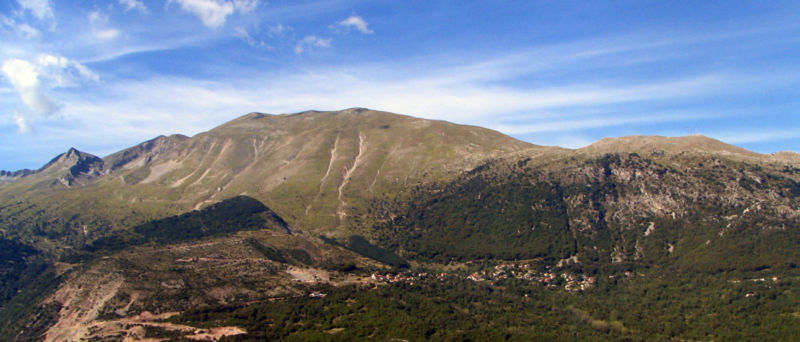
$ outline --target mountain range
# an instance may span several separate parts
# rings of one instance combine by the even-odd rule
[[[103,340],[156,338],[299,339],[474,339],[484,333],[513,338],[561,336],[555,339],[710,339],[755,336],[780,339],[800,333],[792,323],[800,314],[780,303],[797,304],[795,260],[800,260],[800,155],[790,152],[759,154],[699,135],[683,137],[634,136],[604,139],[578,150],[528,144],[492,130],[359,108],[336,111],[272,115],[253,112],[195,136],[161,136],[102,158],[71,148],[37,170],[0,171],[0,231],[5,251],[0,303],[1,333],[13,340]],[[477,298],[473,308],[453,303],[444,312],[467,310],[474,320],[509,293],[525,292],[526,301],[507,305],[532,314],[528,324],[544,324],[545,311],[574,334],[517,326],[489,332],[453,327],[465,335],[452,335],[433,319],[421,327],[441,326],[423,337],[377,325],[369,332],[333,319],[313,325],[318,316],[306,315],[292,331],[253,331],[267,320],[277,327],[275,316],[238,317],[241,310],[283,312],[269,305],[325,306],[319,310],[344,310],[331,301],[304,302],[346,291],[348,300],[369,300],[368,287],[390,292],[381,277],[410,273],[421,279],[423,273],[456,275],[459,280],[417,280],[402,291],[426,298],[443,298],[474,284],[492,284],[473,290],[500,294]],[[714,301],[688,309],[677,304],[660,304],[669,324],[656,326],[642,316],[656,309],[645,307],[636,318],[620,313],[605,299],[617,296],[669,296],[700,280],[706,279],[687,296],[704,296],[713,289],[724,292]],[[748,293],[775,293],[762,310],[769,323],[752,329],[731,293],[746,290],[741,279],[784,279]],[[690,318],[666,317],[677,311],[712,320],[716,306],[730,307],[731,317],[754,335],[724,335],[720,327],[703,329]],[[530,282],[513,282],[488,271],[511,263],[510,279],[527,274]],[[598,290],[574,293],[579,278],[582,286]],[[502,314],[486,314],[493,327]],[[526,307],[532,295],[543,305]],[[368,315],[375,306],[348,315]]]

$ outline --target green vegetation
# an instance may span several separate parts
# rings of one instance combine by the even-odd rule
[[[40,308],[39,301],[54,290],[60,282],[51,266],[39,251],[18,242],[0,238],[0,336],[24,340],[29,339],[38,339],[38,335],[42,333],[52,321],[54,313],[58,311],[58,304],[45,306]]]
[[[43,332],[54,322],[60,306],[57,302],[39,306],[40,301],[55,290],[62,280],[46,262],[36,257],[31,257],[22,268],[15,273],[3,273],[3,291],[6,298],[0,306],[0,336],[4,336],[3,340],[39,340]]]
[[[379,245],[411,259],[441,263],[487,260],[517,260],[542,258],[548,265],[576,254],[582,268],[599,269],[607,267],[649,267],[660,265],[682,271],[714,272],[793,267],[793,260],[800,260],[800,230],[790,228],[800,226],[800,220],[792,210],[797,210],[796,181],[780,174],[767,173],[762,168],[737,162],[716,161],[712,170],[681,171],[634,154],[620,155],[611,154],[580,161],[562,160],[535,168],[528,167],[529,158],[513,162],[489,162],[450,183],[418,188],[410,203],[398,201],[394,206],[397,216],[373,227],[372,233]],[[723,194],[734,184],[725,184],[724,179],[755,178],[759,185],[733,199]],[[671,195],[659,206],[671,206],[670,210],[652,211],[653,193],[664,198],[664,191]],[[770,207],[760,204],[768,199],[781,203]],[[682,163],[695,163],[695,159],[682,159]],[[559,172],[549,172],[555,166]]]
[[[523,175],[500,176],[481,172],[490,166],[486,165],[440,190],[422,190],[412,203],[404,206],[405,211],[392,221],[376,226],[373,232],[381,244],[395,250],[406,250],[410,256],[439,262],[460,261],[483,259],[503,259],[508,260],[544,257],[555,260],[567,257],[575,252],[576,246],[569,224],[567,210],[561,188],[558,184],[535,183]]]
[[[324,242],[349,249],[361,255],[394,267],[397,268],[409,267],[407,261],[390,251],[372,244],[362,236],[354,235],[349,237],[345,245],[334,240],[321,235],[321,238]]]
[[[155,242],[164,244],[197,239],[207,237],[224,235],[234,233],[241,230],[250,230],[268,228],[280,229],[289,232],[287,223],[260,202],[252,198],[244,196],[237,196],[212,205],[200,211],[194,211],[181,215],[154,221],[135,227],[133,231]],[[265,219],[262,213],[267,214]]]
[[[178,318],[178,322],[201,325],[208,323],[240,326],[248,331],[248,335],[231,337],[227,341],[252,341],[275,340],[298,341],[385,340],[472,340],[481,341],[514,340],[523,341],[540,339],[553,340],[574,340],[580,337],[600,339],[622,335],[615,332],[599,331],[579,322],[570,312],[552,307],[549,301],[527,300],[515,293],[496,291],[490,286],[459,281],[446,284],[431,283],[420,286],[383,286],[371,289],[351,286],[339,288],[323,287],[315,289],[327,295],[323,298],[299,297],[238,308],[224,307],[210,307],[187,313]]]
[[[313,265],[314,261],[310,255],[305,250],[296,248],[283,250],[270,247],[264,245],[254,238],[248,238],[244,240],[246,243],[265,257],[270,260],[282,263],[298,264],[303,265]]]
[[[120,250],[129,246],[151,242],[165,244],[189,241],[204,238],[228,235],[244,230],[273,229],[290,233],[289,227],[283,219],[257,200],[244,196],[237,196],[212,205],[199,211],[194,211],[180,215],[152,221],[133,228],[132,231],[125,231],[96,240],[85,248],[88,252],[108,252]]]
[[[15,241],[0,238],[0,307],[16,295],[18,291],[29,283],[42,272],[43,265],[35,260],[31,260],[40,253],[31,247]]]
[[[454,278],[443,280],[431,278],[412,284],[404,283],[371,287],[313,287],[306,290],[327,294],[323,298],[293,297],[250,305],[211,306],[184,313],[175,322],[204,327],[233,325],[245,328],[249,334],[226,338],[230,341],[283,340],[291,341],[378,340],[464,340],[485,341],[508,340],[522,341],[535,340],[620,340],[643,341],[694,340],[795,340],[800,337],[800,313],[795,305],[800,301],[798,272],[774,280],[771,273],[732,273],[715,275],[675,275],[652,270],[647,275],[636,273],[629,277],[619,274],[601,274],[596,288],[581,293],[571,293],[521,280],[508,280],[496,283],[471,281]]]

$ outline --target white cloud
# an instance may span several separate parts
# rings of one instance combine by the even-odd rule
[[[259,4],[259,0],[235,0],[233,1],[234,7],[235,9],[241,13],[247,13],[251,12],[255,10]]]
[[[132,10],[137,10],[142,13],[147,13],[147,7],[139,0],[118,0],[119,4],[123,6],[125,6],[125,12]]]
[[[342,26],[348,29],[350,28],[354,28],[361,32],[365,34],[371,34],[374,32],[368,28],[368,23],[361,17],[357,15],[353,15],[339,22],[338,25]]]
[[[112,29],[97,30],[93,32],[93,33],[95,37],[96,38],[101,41],[109,41],[114,39],[119,36],[120,32],[119,30],[111,28]]]
[[[14,119],[15,123],[18,127],[20,133],[28,133],[32,131],[29,123],[27,118],[17,113],[14,114]]]
[[[72,61],[64,57],[42,54],[34,62],[18,59],[10,59],[5,61],[0,69],[5,77],[11,84],[18,94],[23,104],[29,109],[32,114],[39,116],[49,116],[55,113],[60,109],[59,104],[46,92],[51,88],[75,86],[79,80],[84,79],[98,81],[99,77],[93,72],[82,64]],[[27,132],[31,130],[30,117],[24,114],[15,113],[14,120],[21,132]]]
[[[44,90],[37,67],[28,61],[16,59],[12,59],[4,62],[2,66],[2,72],[19,94],[22,101],[30,110],[39,115],[50,115],[56,111],[58,107],[54,100],[47,95]]]
[[[278,25],[270,26],[269,29],[270,34],[278,36],[281,35],[287,31],[291,30],[291,27],[285,26],[281,24],[276,24]]]
[[[295,53],[300,54],[307,50],[306,49],[310,47],[327,48],[331,46],[331,39],[326,39],[318,37],[314,35],[308,35],[303,38],[295,47]]]
[[[100,80],[98,75],[92,71],[87,67],[79,63],[73,61],[72,66],[72,67],[76,69],[81,77],[88,80],[96,82],[99,82]]]
[[[245,28],[241,27],[235,27],[233,35],[236,37],[241,39],[245,42],[252,47],[257,48],[263,48],[272,49],[272,47],[265,43],[263,39],[257,39],[250,34]]]
[[[199,17],[205,26],[216,29],[224,26],[228,16],[236,12],[243,14],[251,12],[258,6],[259,0],[236,0],[232,1],[218,0],[173,0],[178,2],[183,10],[193,14]]]
[[[27,39],[32,39],[39,38],[41,35],[40,31],[35,28],[31,27],[30,25],[26,24],[22,23],[24,24],[21,24],[16,27],[19,32]]]
[[[92,24],[98,21],[102,21],[103,22],[107,21],[107,16],[103,15],[100,11],[92,11],[87,14],[87,18]]]
[[[54,18],[52,1],[48,0],[17,0],[20,6],[25,10],[31,11],[34,16],[40,20],[47,18]]]
[[[105,42],[113,40],[120,35],[120,31],[115,28],[111,28],[107,27],[108,21],[108,15],[103,13],[99,11],[93,11],[87,14],[87,18],[89,21],[92,28],[92,34],[98,41]]]

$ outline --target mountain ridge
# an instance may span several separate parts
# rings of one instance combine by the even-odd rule
[[[298,338],[356,332],[336,318],[302,327],[267,318],[257,311],[280,315],[282,305],[319,305],[326,294],[344,293],[318,312],[345,312],[357,322],[367,322],[343,298],[365,298],[376,290],[420,296],[419,288],[434,297],[417,298],[426,303],[444,293],[479,303],[460,302],[442,312],[484,313],[497,302],[482,301],[480,293],[494,293],[540,317],[519,326],[543,326],[539,320],[556,314],[564,325],[645,340],[653,331],[664,336],[710,337],[708,331],[689,336],[646,325],[633,314],[618,322],[627,305],[614,302],[615,295],[659,301],[663,293],[681,297],[694,286],[713,294],[710,304],[700,303],[695,318],[716,313],[718,306],[736,314],[757,286],[771,310],[764,322],[795,317],[769,298],[792,298],[800,236],[800,171],[792,153],[758,154],[703,136],[678,137],[638,136],[607,138],[579,150],[529,144],[487,129],[358,108],[344,110],[274,115],[252,112],[194,136],[160,136],[101,158],[71,148],[45,165],[43,172],[0,186],[0,243],[29,254],[28,259],[8,258],[14,268],[0,271],[1,280],[11,284],[0,306],[0,332],[19,339],[102,339],[178,336],[158,313],[184,311],[178,320],[209,328],[224,323],[249,328],[248,337],[258,339],[263,327],[314,330],[320,324],[329,328],[320,335],[270,335]],[[673,318],[647,304],[636,311],[677,324],[690,324],[683,315]],[[740,282],[743,277],[782,279],[770,283]],[[694,282],[674,290],[675,278]],[[51,186],[69,174],[75,179],[70,183]],[[580,308],[565,310],[547,300]],[[605,304],[587,308],[583,299]],[[575,291],[591,293],[570,298]],[[683,304],[664,303],[670,309]]]
[[[719,153],[747,157],[753,160],[772,156],[776,160],[782,160],[794,162],[800,161],[800,154],[794,151],[779,151],[771,153],[758,153],[699,134],[683,136],[636,135],[603,138],[588,145],[580,148],[572,149],[555,146],[551,148],[577,151],[594,154],[629,152],[647,152],[660,151],[672,153],[690,152]],[[177,133],[166,136],[161,135],[133,146],[118,151],[101,158],[108,166],[103,169],[103,173],[112,173],[123,167],[130,167],[129,163],[136,161],[142,163],[138,158],[144,158],[148,163],[155,155],[147,155],[148,151],[156,154],[165,152],[172,145],[194,138]],[[330,111],[308,110],[294,113],[276,114],[253,112],[238,117],[198,135],[224,130],[234,127],[243,128],[241,123],[264,118],[287,118],[311,115],[336,115],[352,113],[378,113],[377,111],[360,107],[355,107],[342,110]],[[64,156],[68,157],[73,154],[95,156],[70,147],[66,152],[58,155],[38,169],[22,169],[14,171],[0,170],[0,177],[13,178],[18,178],[42,172]],[[447,121],[422,119],[399,114],[379,112],[418,120],[443,123]],[[459,125],[465,127],[485,128],[479,126]],[[528,143],[531,148],[544,147]],[[157,153],[153,150],[158,149]]]

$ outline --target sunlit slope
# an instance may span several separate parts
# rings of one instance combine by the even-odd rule
[[[177,214],[239,195],[251,196],[267,204],[299,229],[335,233],[334,228],[359,228],[372,200],[395,198],[411,187],[432,182],[448,180],[490,158],[537,147],[490,130],[363,109],[349,109],[335,112],[306,112],[288,115],[271,115],[252,113],[190,138],[180,136],[160,137],[106,157],[102,173],[85,185],[55,188],[14,188],[16,181],[0,188],[6,222],[22,226],[41,225],[51,227],[60,226],[61,232],[52,238],[93,239],[96,231],[128,227],[146,220]]]

